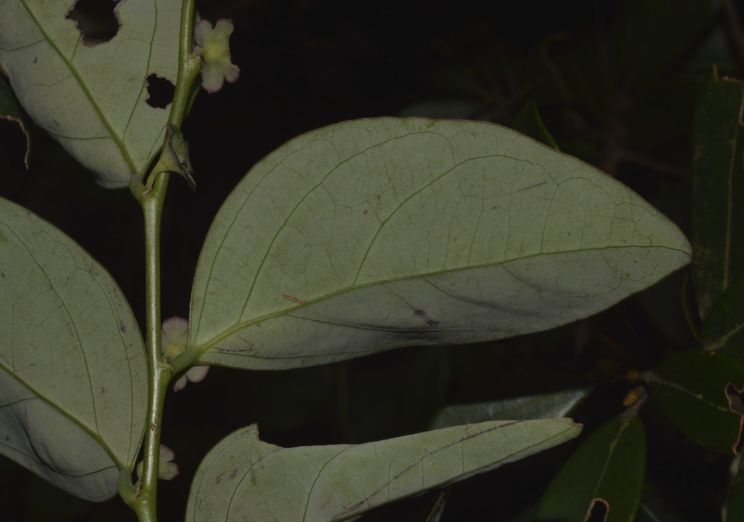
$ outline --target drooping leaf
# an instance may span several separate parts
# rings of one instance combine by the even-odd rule
[[[539,141],[545,145],[559,151],[559,147],[545,126],[539,113],[536,104],[534,100],[531,100],[525,104],[517,115],[513,124],[512,128],[517,131]]]
[[[744,366],[726,357],[704,351],[691,350],[679,352],[662,360],[646,378],[651,388],[651,396],[672,423],[696,442],[708,448],[727,454],[734,454],[740,437],[742,421],[742,415],[733,411],[728,394],[730,385],[740,391],[744,390]]]
[[[448,406],[440,410],[431,425],[432,430],[451,426],[495,420],[528,420],[563,417],[569,415],[578,405],[590,393],[591,389],[577,389],[553,393],[511,398],[498,401],[464,405]]]
[[[719,11],[721,0],[632,0],[623,3],[623,12],[617,38],[618,73],[624,86],[631,89],[646,87],[678,63],[711,24]]]
[[[0,199],[0,452],[73,495],[100,502],[116,493],[119,469],[133,469],[144,426],[147,394],[146,367],[143,344],[131,310],[113,279],[99,264],[63,233],[16,204]]]
[[[0,64],[7,71],[12,86],[21,103],[38,125],[47,131],[84,166],[96,173],[98,182],[107,188],[125,187],[133,174],[141,175],[162,144],[169,111],[148,106],[146,78],[153,73],[172,81],[176,80],[179,25],[181,4],[180,0],[129,0],[112,5],[121,27],[111,41],[92,47],[85,46],[75,22],[66,17],[74,2],[34,0],[7,0],[0,4]]]
[[[700,344],[705,350],[722,354],[744,365],[744,272],[737,280],[730,284],[723,294],[716,300],[711,309],[701,334]]]
[[[26,138],[27,144],[24,159],[25,166],[28,170],[31,151],[31,136],[29,123],[24,113],[18,106],[14,96],[10,87],[7,83],[4,78],[0,77],[0,119],[10,120],[16,122],[20,127]]]
[[[689,245],[675,225],[620,183],[585,164],[505,128],[482,122],[382,118],[341,123],[308,133],[285,144],[255,166],[226,201],[212,225],[199,260],[193,291],[189,344],[203,363],[245,368],[278,369],[327,363],[408,345],[452,344],[497,339],[551,328],[599,312],[689,262]]]
[[[282,520],[302,522],[327,522],[352,519],[374,507],[489,470],[559,444],[578,435],[580,428],[569,419],[493,422],[445,429],[354,446],[345,445],[305,447],[286,449],[262,442],[254,425],[231,434],[212,449],[199,466],[190,493],[186,519],[190,522],[240,520],[263,522]]]
[[[744,230],[744,178],[740,175],[744,167],[744,135],[741,115],[744,104],[744,82],[716,78],[703,88],[697,105],[693,141],[693,219],[692,240],[695,250],[692,268],[693,282],[701,316],[705,318],[715,301],[742,272],[741,268],[744,264],[744,242],[738,240]]]
[[[646,455],[646,439],[643,424],[639,417],[621,414],[602,425],[574,452],[555,477],[541,499],[535,519],[537,521],[586,522],[596,503],[604,503],[607,509],[607,515],[604,522],[633,522],[639,507],[644,478]]]

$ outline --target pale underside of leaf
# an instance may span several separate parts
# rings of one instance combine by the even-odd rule
[[[591,389],[586,388],[545,394],[517,397],[489,402],[449,406],[440,410],[432,423],[431,428],[436,429],[452,426],[494,420],[528,420],[544,418],[556,418],[568,415],[587,396]]]
[[[355,446],[322,446],[285,449],[259,441],[255,425],[233,433],[211,450],[199,467],[190,494],[186,520],[190,522],[240,520],[263,522],[282,520],[302,522],[327,522],[351,519],[374,507],[489,470],[559,444],[578,435],[581,429],[568,418],[536,421],[503,421],[456,427]]]
[[[146,366],[142,341],[131,310],[111,276],[75,243],[61,232],[21,207],[0,198],[0,451],[66,491],[90,500],[102,500],[115,494],[118,469],[132,469],[143,432],[146,406]]]
[[[464,343],[502,338],[547,329],[591,315],[646,287],[690,261],[690,245],[675,225],[626,187],[592,167],[505,128],[482,122],[382,118],[342,123],[314,131],[290,141],[258,163],[230,195],[212,225],[199,261],[192,296],[190,346],[202,354],[200,362],[244,368],[278,369],[333,362],[401,346]]]
[[[175,81],[176,75],[181,0],[125,0],[116,6],[121,28],[113,40],[91,48],[83,45],[80,32],[66,16],[74,2],[31,0],[4,0],[0,5],[0,64],[8,72],[12,86],[21,103],[37,124],[48,132],[85,166],[97,174],[99,183],[110,188],[126,186],[132,174],[142,174],[162,143],[169,111],[151,107],[145,101],[148,95],[145,80],[151,72]]]

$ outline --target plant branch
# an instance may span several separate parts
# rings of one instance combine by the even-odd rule
[[[179,41],[178,71],[173,101],[171,107],[168,123],[174,125],[180,129],[184,118],[195,96],[192,87],[202,67],[201,60],[193,54],[193,37],[195,9],[195,0],[183,0],[181,16],[181,25]],[[149,182],[150,187],[143,184],[144,180],[137,176],[132,176],[130,183],[130,190],[138,201],[144,205],[144,197],[151,193],[154,182]],[[156,178],[168,177],[168,172],[153,172],[149,175]],[[164,138],[162,150],[168,147],[168,133],[166,132]],[[164,184],[167,188],[167,179]]]
[[[160,442],[164,400],[168,385],[173,375],[172,368],[163,362],[161,331],[160,253],[162,212],[169,181],[169,172],[154,172],[150,175],[156,176],[149,189],[142,185],[142,180],[135,180],[129,185],[142,207],[145,225],[146,297],[146,337],[148,372],[148,407],[145,436],[143,470],[140,485],[133,498],[122,495],[135,511],[141,522],[157,522],[157,490],[159,470]],[[201,68],[201,61],[192,53],[195,0],[183,0],[179,47],[178,78],[168,123],[180,128],[192,96],[191,87]]]
[[[141,200],[145,222],[146,292],[146,337],[148,368],[148,406],[145,437],[143,472],[139,489],[134,500],[133,508],[141,522],[157,522],[157,485],[159,469],[160,440],[164,398],[172,374],[170,368],[162,362],[161,322],[160,303],[160,234],[162,210],[168,183],[168,174],[158,176],[154,188]]]
[[[201,60],[193,54],[193,28],[194,22],[195,0],[184,0],[182,9],[179,54],[179,61],[177,81],[170,113],[169,124],[173,124],[180,128],[189,105],[192,94],[191,87],[201,69]]]

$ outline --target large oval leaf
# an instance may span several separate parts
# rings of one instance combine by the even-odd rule
[[[401,346],[476,342],[548,329],[594,313],[651,284],[690,261],[690,246],[676,226],[626,187],[588,165],[505,128],[482,122],[382,118],[341,123],[305,134],[284,145],[256,165],[231,194],[216,217],[200,257],[192,295],[190,346],[201,353],[201,362],[244,368],[277,369],[332,362]]]
[[[181,0],[127,0],[114,5],[121,27],[112,41],[92,47],[86,47],[74,22],[66,17],[75,1],[7,0],[0,3],[0,64],[7,71],[13,88],[24,107],[38,125],[46,130],[80,162],[98,175],[99,184],[110,188],[126,186],[132,174],[142,174],[162,142],[169,111],[151,107],[145,101],[148,96],[146,78],[155,73],[172,81],[176,80],[179,25]]]
[[[130,308],[111,276],[73,241],[57,229],[18,205],[0,198],[0,451],[59,487],[82,498],[98,501],[116,494],[119,469],[132,469],[144,428],[147,391],[147,372],[142,341]]]
[[[320,522],[351,519],[374,507],[489,470],[559,444],[578,435],[581,428],[568,419],[530,421],[501,421],[455,427],[354,446],[347,445],[304,447],[285,449],[259,441],[256,425],[232,433],[213,448],[200,465],[191,488],[186,519],[190,522],[218,522],[227,520]]]

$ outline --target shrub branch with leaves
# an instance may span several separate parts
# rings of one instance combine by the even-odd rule
[[[744,83],[715,77],[701,94],[695,146],[695,252],[675,224],[620,181],[559,150],[532,101],[524,106],[511,129],[482,121],[382,117],[349,121],[314,130],[285,143],[251,168],[222,205],[211,226],[195,269],[189,318],[161,318],[161,226],[170,173],[180,174],[192,188],[210,183],[209,173],[195,173],[181,127],[200,89],[213,94],[239,78],[229,50],[232,21],[200,19],[193,0],[127,0],[117,5],[118,33],[103,45],[84,43],[66,1],[10,0],[0,3],[0,63],[14,94],[0,80],[0,115],[29,129],[26,114],[110,189],[129,187],[144,215],[145,323],[142,334],[129,304],[111,275],[66,234],[21,206],[0,198],[0,452],[72,495],[95,502],[119,495],[142,522],[157,521],[158,479],[170,480],[180,473],[163,424],[166,391],[202,381],[210,366],[249,370],[285,370],[337,363],[397,348],[486,342],[544,331],[587,318],[652,285],[690,263],[703,329],[699,349],[669,354],[650,370],[627,374],[634,387],[625,397],[622,410],[585,439],[556,475],[537,506],[536,521],[583,521],[604,505],[606,521],[634,520],[641,504],[647,455],[645,425],[639,414],[649,398],[674,426],[704,447],[733,456],[739,444],[742,417],[737,394],[744,389],[744,353],[739,342],[743,311],[738,231],[741,163],[740,112]],[[430,490],[441,490],[425,520],[441,520],[452,484],[577,438],[583,427],[567,418],[592,390],[587,387],[444,408],[432,421],[430,430],[372,442],[284,448],[261,440],[255,423],[229,434],[205,456],[192,482],[187,521],[326,522],[372,516],[374,508]],[[176,84],[168,111],[149,106],[146,79],[154,74]],[[735,465],[724,509],[730,522],[743,515],[744,483]]]

